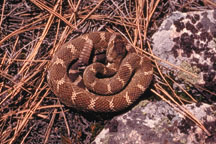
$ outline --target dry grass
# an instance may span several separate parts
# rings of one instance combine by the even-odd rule
[[[147,55],[155,65],[155,75],[162,79],[155,83],[151,91],[185,115],[193,121],[209,135],[211,135],[202,124],[188,111],[182,105],[186,103],[198,102],[190,94],[179,85],[180,89],[182,89],[191,100],[187,100],[177,95],[167,80],[168,79],[177,84],[172,78],[166,75],[162,74],[156,60],[160,60],[151,53],[151,48],[149,38],[158,27],[165,16],[176,10],[185,11],[194,10],[206,7],[216,7],[210,0],[198,1],[198,2],[191,0],[187,2],[180,1],[177,3],[173,1],[147,0],[139,0],[135,1],[129,0],[97,0],[83,1],[79,0],[67,1],[58,0],[52,1],[33,0],[21,2],[16,2],[3,0],[1,3],[0,29],[1,27],[0,39],[0,138],[1,143],[34,143],[33,137],[39,132],[38,139],[35,143],[45,143],[58,142],[61,137],[63,141],[71,141],[74,143],[90,142],[96,132],[93,129],[95,122],[89,124],[89,131],[83,139],[83,129],[71,131],[68,117],[66,115],[68,112],[51,93],[46,81],[46,70],[49,65],[48,63],[56,49],[69,39],[78,35],[92,31],[117,31],[127,38],[130,43],[138,50],[136,51]],[[56,115],[61,115],[63,123],[62,125],[66,127],[64,131],[63,136],[52,141],[53,135],[58,127],[54,125],[56,120],[61,118]],[[81,118],[77,118],[76,114],[73,113],[73,120],[80,121],[86,121]],[[185,71],[184,69],[174,66],[172,67]],[[44,122],[42,130],[38,127]]]

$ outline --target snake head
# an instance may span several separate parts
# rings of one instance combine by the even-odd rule
[[[117,61],[118,61],[124,58],[127,52],[126,49],[126,41],[122,36],[117,34],[113,34],[110,39],[109,41],[107,50],[106,55],[107,61],[111,63]]]

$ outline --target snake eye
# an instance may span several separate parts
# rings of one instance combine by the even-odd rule
[[[119,55],[123,55],[125,52],[125,48],[124,44],[120,43],[117,43],[115,47],[116,53]]]

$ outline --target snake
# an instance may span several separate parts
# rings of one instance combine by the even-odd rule
[[[107,112],[115,112],[124,110],[133,104],[146,90],[151,82],[153,74],[153,68],[151,62],[147,57],[137,53],[135,49],[128,41],[128,40],[119,33],[115,32],[90,32],[79,36],[70,40],[58,48],[54,53],[49,65],[47,77],[48,84],[51,90],[60,100],[64,104],[69,107],[71,107],[80,111]]]

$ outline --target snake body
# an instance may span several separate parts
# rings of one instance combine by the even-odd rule
[[[131,47],[127,40],[117,33],[101,32],[92,32],[78,37],[62,45],[55,53],[50,63],[47,77],[49,86],[56,96],[67,106],[84,111],[107,112],[111,112],[123,110],[129,106],[141,96],[148,87],[153,75],[153,69],[150,60],[136,53],[133,47]]]

